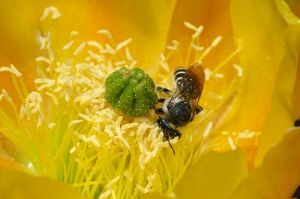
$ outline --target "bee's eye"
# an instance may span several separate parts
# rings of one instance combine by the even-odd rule
[[[137,68],[130,70],[126,68],[121,68],[108,76],[105,83],[105,99],[115,108],[130,116],[141,116],[147,114],[150,109],[156,104],[158,99],[155,90],[155,85],[152,79],[146,74],[141,69]]]

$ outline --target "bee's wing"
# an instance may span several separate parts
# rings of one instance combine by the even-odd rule
[[[195,63],[195,64],[189,67],[188,69],[191,73],[195,75],[198,81],[198,86],[197,84],[199,91],[200,95],[199,97],[201,96],[203,88],[204,88],[205,78],[205,74],[204,69],[201,63]],[[198,100],[199,102],[199,99]]]
[[[183,97],[183,93],[178,89],[175,90],[177,91],[175,91],[173,96],[171,98],[169,102],[168,103],[170,107],[171,105],[171,107],[175,104],[176,104],[179,99]]]

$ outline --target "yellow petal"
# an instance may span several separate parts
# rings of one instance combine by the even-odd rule
[[[293,114],[295,119],[300,119],[300,102],[299,104],[300,98],[300,88],[299,90],[300,86],[300,60],[298,60],[298,65],[297,76],[294,88],[293,105]]]
[[[214,199],[227,198],[237,185],[243,178],[247,176],[247,166],[245,157],[242,151],[229,151],[222,153],[211,152],[207,154],[202,156],[198,162],[193,166],[195,167],[189,169],[183,178],[178,185],[176,189],[177,195],[181,198],[189,199],[200,198]]]
[[[240,55],[240,63],[244,70],[244,80],[237,94],[238,102],[240,105],[238,117],[234,117],[234,121],[231,128],[241,130],[249,129],[255,131],[261,131],[271,107],[270,105],[276,79],[283,56],[285,46],[284,39],[284,32],[283,32],[285,25],[273,1],[260,1],[258,2],[250,0],[241,1],[237,0],[233,0],[231,3],[231,13],[235,38],[238,45],[240,45],[242,49]]]
[[[297,0],[286,0],[285,2],[289,5],[291,9],[294,13],[296,15],[299,17],[300,15],[300,2]]]
[[[239,185],[235,190],[229,199],[271,199],[269,198],[284,199],[291,198],[293,193],[296,189],[300,182],[300,158],[299,154],[300,148],[299,141],[300,143],[300,128],[289,131],[284,137],[282,141],[268,152],[260,166],[254,170],[252,174],[241,183]]]
[[[210,68],[214,68],[228,56],[235,48],[232,36],[232,26],[230,16],[230,1],[216,0],[212,1],[202,0],[178,0],[174,12],[174,16],[172,20],[169,37],[168,37],[170,41],[174,39],[178,40],[180,44],[180,56],[177,56],[175,60],[171,60],[171,67],[175,68],[180,66],[184,66],[191,37],[192,33],[191,30],[187,29],[183,24],[184,21],[188,21],[197,26],[204,25],[204,30],[200,37],[199,42],[201,45],[206,47],[210,45],[213,40],[218,36],[222,36],[222,42],[218,46],[212,53],[203,60],[203,66]],[[192,65],[194,60],[193,58],[189,60],[188,65]]]
[[[86,38],[94,39],[101,36],[96,34],[97,30],[105,28],[111,31],[118,42],[132,36],[132,48],[139,64],[143,66],[155,66],[158,61],[159,55],[163,50],[165,45],[171,19],[176,0],[158,1],[139,1],[131,0],[121,1],[117,0],[111,1],[84,1],[82,0],[74,2],[68,1],[46,1],[41,2],[27,1],[25,5],[20,2],[12,2],[4,0],[0,2],[0,19],[1,30],[0,37],[1,43],[0,58],[6,59],[4,64],[15,63],[21,66],[30,63],[38,53],[38,46],[36,42],[37,31],[46,28],[40,25],[40,18],[45,7],[50,6],[56,6],[62,14],[59,21],[55,22],[51,25],[55,26],[56,34],[60,37],[56,40],[67,42],[64,38],[68,38],[69,34],[72,30],[76,30]]]
[[[16,169],[20,169],[21,167],[22,166],[18,164],[10,158],[5,156],[1,154],[0,155],[0,168]],[[1,149],[0,152],[2,153]]]
[[[62,183],[56,182],[44,177],[34,177],[27,174],[12,170],[0,169],[0,198],[13,199],[41,199],[39,198],[47,199],[51,199],[55,198],[60,199],[84,199],[76,191],[67,185]]]
[[[287,27],[285,31],[287,48],[286,48],[284,56],[280,65],[280,69],[276,81],[275,90],[274,88],[271,107],[271,111],[264,128],[257,156],[257,164],[259,164],[268,150],[275,145],[282,139],[283,133],[285,130],[293,126],[294,119],[293,116],[293,102],[294,90],[298,90],[295,86],[299,53],[300,51],[300,23],[297,23],[295,18],[292,18],[292,14],[288,7],[282,7],[287,5],[278,3],[281,14],[285,19],[287,24],[292,24],[292,26]],[[275,2],[283,2],[279,0]]]
[[[288,4],[283,0],[275,0],[275,2],[279,11],[281,15],[287,23],[289,25],[296,25],[300,24],[300,20],[291,10]],[[299,2],[298,3],[300,6]]]

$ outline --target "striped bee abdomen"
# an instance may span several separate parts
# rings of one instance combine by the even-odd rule
[[[195,99],[199,97],[200,97],[201,94],[199,82],[197,76],[190,71],[186,68],[179,68],[175,71],[174,76],[174,77],[178,91],[180,94],[181,92],[181,96],[186,97],[191,99]]]

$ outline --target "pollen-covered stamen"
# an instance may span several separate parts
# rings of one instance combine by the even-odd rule
[[[37,120],[37,127],[40,127],[44,119],[44,114],[42,110],[42,105],[43,101],[41,95],[37,92],[31,92],[25,99],[25,103],[21,106],[20,111],[20,117],[21,119],[25,118],[28,120],[30,120],[32,118],[36,118]]]
[[[191,43],[192,48],[197,51],[200,52],[204,50],[205,48],[203,46],[199,46],[193,43]]]
[[[79,134],[79,133],[75,131],[74,134],[76,136],[81,140],[87,143],[92,143],[95,147],[99,147],[101,146],[95,135],[92,135],[88,137],[87,136],[83,134]]]
[[[56,19],[60,17],[61,15],[61,14],[56,7],[50,6],[51,7],[47,7],[44,11],[43,14],[40,18],[40,21],[45,21],[43,20],[47,19],[50,15],[51,19]]]
[[[214,123],[210,121],[207,126],[205,130],[202,135],[203,137],[203,139],[207,139],[211,131],[213,124]]]
[[[237,55],[238,55],[239,51],[240,53],[241,48],[238,48],[234,51],[226,58],[219,64],[217,65],[213,71],[216,73],[217,72],[223,68],[221,67],[223,67]]]
[[[105,29],[100,29],[102,30],[98,30],[97,33],[101,35],[104,35],[110,39],[113,39],[113,37],[111,33],[111,32]]]
[[[151,192],[152,187],[154,179],[156,178],[156,177],[155,173],[154,175],[147,176],[147,183],[145,187],[142,186],[138,184],[137,185],[136,187],[137,191],[144,193],[148,193]]]
[[[176,40],[172,40],[172,44],[167,46],[166,48],[169,50],[174,51],[178,50],[179,45],[180,45],[178,41]]]
[[[197,58],[198,61],[202,61],[213,49],[217,47],[217,45],[221,42],[222,38],[222,36],[217,36],[213,41],[209,47],[207,47],[199,58]]]
[[[71,37],[71,38],[79,35],[79,32],[74,30],[70,32],[69,37]]]
[[[98,43],[100,42],[94,41],[88,41],[87,44],[89,46],[94,47],[100,50],[104,49],[103,48],[102,44]]]
[[[193,35],[192,36],[193,40],[194,39],[198,38],[203,31],[204,27],[202,26],[197,27],[191,23],[186,21],[185,23],[184,21],[184,25],[188,28],[195,31]]]
[[[116,46],[116,50],[119,51],[123,48],[127,46],[128,46],[128,44],[132,42],[132,38],[129,38],[120,43]]]
[[[227,140],[228,140],[228,143],[230,147],[232,150],[236,150],[237,148],[235,143],[234,142],[233,138],[230,136],[229,136]]]
[[[0,72],[9,72],[17,77],[18,77],[22,76],[22,72],[21,74],[20,72],[12,63],[9,67],[5,66],[1,66],[0,68]]]
[[[38,78],[34,80],[34,83],[38,85],[42,85],[38,87],[38,91],[40,91],[46,88],[52,88],[54,86],[55,82],[56,81],[51,79],[45,78]]]
[[[74,40],[71,40],[71,41],[64,45],[62,49],[65,50],[66,50],[72,47],[74,43]]]
[[[51,60],[50,59],[43,56],[38,56],[40,57],[36,57],[35,61],[38,62],[43,62],[49,65],[51,64]]]
[[[167,72],[169,72],[170,71],[169,66],[167,62],[166,57],[165,58],[164,54],[160,54],[160,62],[159,63],[162,68]]]
[[[9,94],[8,94],[7,90],[3,89],[1,89],[0,100],[0,101],[4,98],[6,101],[7,102],[10,104],[14,104],[13,100]]]
[[[241,66],[236,64],[235,65],[234,63],[233,68],[236,69],[238,77],[242,77],[243,75],[243,70]]]
[[[80,44],[76,49],[73,54],[75,56],[79,55],[83,50],[86,46],[86,42],[84,42],[80,43]]]

